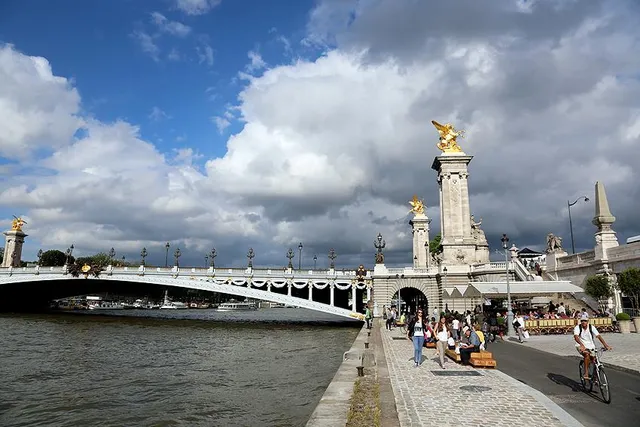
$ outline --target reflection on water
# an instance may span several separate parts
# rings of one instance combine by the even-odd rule
[[[110,316],[80,315],[0,315],[0,358],[3,375],[0,391],[0,425],[5,426],[176,426],[297,426],[305,424],[340,364],[342,353],[348,351],[361,323],[349,322],[347,326],[336,318],[299,309],[273,309],[250,312],[220,313],[210,310],[156,311],[119,311]],[[317,325],[303,322],[320,321]]]

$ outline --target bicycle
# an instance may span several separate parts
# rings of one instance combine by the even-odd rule
[[[611,396],[609,382],[599,356],[599,351],[595,349],[590,353],[592,354],[589,372],[590,379],[584,379],[584,359],[581,359],[579,363],[579,371],[582,387],[586,392],[591,393],[595,382],[598,386],[604,402],[608,404],[611,402]],[[607,351],[604,347],[600,351]]]

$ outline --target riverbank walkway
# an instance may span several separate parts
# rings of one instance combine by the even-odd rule
[[[413,346],[398,329],[390,332],[385,330],[383,322],[377,321],[375,327],[381,328],[382,340],[389,375],[401,427],[464,425],[481,426],[512,425],[581,426],[579,422],[541,393],[527,386],[497,370],[481,370],[457,364],[447,358],[446,369],[441,369],[434,349],[424,349],[423,355],[424,363],[416,369],[413,362]]]
[[[629,371],[633,373],[640,373],[640,334],[634,333],[627,334],[613,333],[604,333],[603,337],[607,343],[613,347],[613,351],[601,354],[601,359],[605,366],[609,365],[624,371]],[[562,356],[574,356],[578,357],[575,347],[575,343],[572,335],[550,335],[532,336],[522,344],[510,339],[509,342],[515,345],[521,345]]]

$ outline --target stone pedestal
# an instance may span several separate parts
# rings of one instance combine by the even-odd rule
[[[20,267],[21,263],[21,258],[24,239],[28,235],[20,230],[11,230],[3,233],[5,236],[4,258],[1,266],[5,268],[10,267]]]
[[[563,250],[559,250],[557,249],[547,253],[546,258],[546,268],[548,272],[555,272],[557,268],[557,259],[560,258],[565,257],[569,254]]]
[[[412,227],[413,239],[413,252],[414,268],[427,268],[429,263],[429,225],[432,220],[424,214],[416,214],[410,222]]]
[[[595,215],[592,222],[597,228],[595,235],[596,244],[594,250],[596,260],[607,261],[608,259],[607,250],[619,246],[615,231],[611,228],[616,218],[611,214],[604,186],[602,182],[596,182],[595,187]]]
[[[477,241],[472,233],[468,183],[468,165],[473,157],[461,152],[459,153],[444,153],[434,159],[432,168],[438,172],[438,176],[441,216],[441,242],[443,249],[443,265],[465,265],[477,263],[476,248]]]

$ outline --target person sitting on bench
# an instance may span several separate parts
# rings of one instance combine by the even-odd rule
[[[468,338],[469,342],[468,344],[462,344],[460,347],[460,356],[462,365],[468,365],[471,357],[471,353],[480,351],[481,342],[478,336],[475,331],[466,326],[463,329],[463,334]]]

